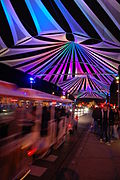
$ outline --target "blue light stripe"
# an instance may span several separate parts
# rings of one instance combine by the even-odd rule
[[[36,16],[33,9],[29,0],[25,0],[25,2],[29,10],[32,17],[37,30],[38,34],[42,31],[41,30]]]

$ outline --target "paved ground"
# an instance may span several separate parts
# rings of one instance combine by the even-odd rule
[[[37,160],[31,167],[31,174],[27,176],[26,180],[27,179],[34,180],[34,179],[47,180],[98,180],[120,180],[120,141],[118,140],[114,142],[109,146],[103,143],[101,144],[96,136],[90,132],[88,124],[90,124],[91,120],[91,116],[89,113],[88,115],[82,116],[79,121],[79,129],[77,133],[70,137],[68,136],[66,139],[66,141],[63,146],[61,146],[58,150],[51,152],[51,154],[47,157],[42,160]]]
[[[88,132],[86,136],[84,137],[84,141],[80,148],[79,147],[77,152],[72,162],[71,161],[69,165],[67,168],[73,171],[78,175],[78,179],[83,180],[120,180],[120,141],[117,141],[111,144],[111,146],[109,146],[103,143],[101,144],[96,137],[96,136]],[[75,178],[70,178],[73,179]]]

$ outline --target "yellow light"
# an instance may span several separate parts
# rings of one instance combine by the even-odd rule
[[[119,76],[118,77],[117,75],[116,80],[119,80]]]
[[[65,99],[67,97],[65,96],[61,96],[62,99]]]

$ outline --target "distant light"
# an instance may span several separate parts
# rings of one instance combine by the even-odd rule
[[[36,82],[35,81],[33,77],[28,78],[30,79],[31,88],[32,88],[32,84]]]
[[[88,113],[89,109],[90,108],[85,107],[85,112]]]
[[[66,99],[66,96],[62,95],[64,96],[61,96],[61,99]]]
[[[52,106],[52,102],[50,102],[50,106]]]
[[[68,126],[70,128],[73,126],[69,123]]]
[[[3,108],[3,112],[6,112],[8,110],[4,109]]]
[[[34,81],[34,78],[30,77],[30,79],[29,77],[30,81]]]
[[[52,92],[53,95],[56,93]]]
[[[52,101],[52,105],[56,105],[56,101]]]
[[[19,100],[15,99],[11,99],[11,102],[17,102]]]
[[[117,75],[116,80],[119,80],[119,76],[118,77]]]

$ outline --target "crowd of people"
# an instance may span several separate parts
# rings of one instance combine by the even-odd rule
[[[101,143],[102,142],[106,142],[106,144],[110,145],[111,141],[112,142],[114,141],[112,140],[119,139],[120,133],[120,110],[117,108],[113,108],[106,105],[105,104],[103,108],[99,107],[95,107],[93,110],[92,116],[94,120],[93,127],[93,131],[99,138]]]

